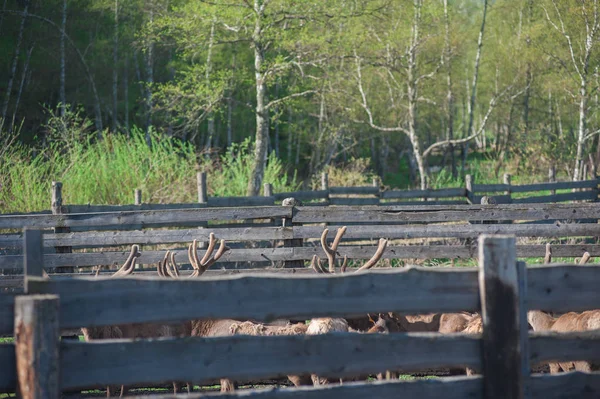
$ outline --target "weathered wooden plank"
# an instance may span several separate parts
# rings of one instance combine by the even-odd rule
[[[546,203],[555,202],[575,201],[584,200],[595,201],[598,197],[598,193],[595,191],[585,191],[583,192],[576,192],[534,197],[520,198],[513,199],[513,203],[520,204]]]
[[[61,385],[65,389],[111,384],[128,384],[207,380],[226,378],[237,380],[256,379],[293,374],[315,373],[321,376],[353,376],[383,371],[389,369],[420,370],[437,366],[475,366],[480,364],[479,338],[467,336],[444,336],[437,334],[372,334],[338,333],[309,336],[284,336],[266,337],[244,336],[141,341],[82,343],[64,341],[61,346]]]
[[[441,222],[464,221],[501,220],[531,220],[596,218],[600,212],[600,204],[545,204],[541,205],[507,204],[500,207],[492,206],[473,205],[404,207],[378,206],[326,208],[312,207],[296,207],[293,219],[299,223],[348,222]]]
[[[350,198],[330,197],[329,201],[330,205],[341,206],[350,206],[371,205],[375,205],[379,204],[379,198]]]
[[[199,318],[222,318],[268,320],[285,317],[302,319],[323,316],[343,316],[390,311],[397,311],[410,314],[439,311],[478,310],[477,277],[475,270],[452,270],[448,268],[403,268],[392,271],[377,271],[328,276],[308,275],[297,276],[245,275],[177,281],[146,277],[116,279],[106,278],[83,278],[59,280],[31,279],[37,293],[56,293],[61,299],[61,328],[76,328],[82,326],[161,321],[178,321]]]
[[[531,377],[531,383],[532,399],[569,399],[573,398],[582,399],[597,399],[600,395],[600,374],[596,373],[592,374],[579,372],[573,372],[569,373],[563,373],[556,375],[540,375]]]
[[[264,399],[362,399],[366,398],[389,399],[412,399],[433,398],[456,399],[483,399],[483,384],[482,377],[452,377],[440,379],[423,379],[411,381],[399,381],[387,382],[379,381],[368,383],[362,382],[324,385],[317,387],[303,387],[291,389],[267,388],[240,391],[229,393],[193,393],[185,398],[198,399],[206,397],[217,397],[221,399],[236,399],[241,398]],[[143,399],[176,399],[180,396],[170,394],[166,395],[139,396],[134,398]]]
[[[247,248],[233,249],[225,253],[218,262],[216,267],[223,263],[234,262],[271,262],[297,260],[310,260],[314,254],[324,258],[324,251],[318,246],[312,247],[276,248]],[[400,245],[396,246],[388,246],[382,257],[384,259],[438,259],[473,258],[477,257],[477,245]],[[45,267],[50,268],[73,266],[119,265],[126,261],[129,251],[98,251],[94,252],[63,254],[44,254],[44,261]],[[553,247],[553,252],[556,257],[577,257],[587,251],[593,256],[600,256],[600,245],[590,244],[574,244],[572,245],[562,245]],[[346,256],[350,259],[368,259],[372,257],[375,250],[374,246],[340,246],[337,251],[342,257]],[[517,245],[517,256],[522,257],[545,257],[545,245]],[[5,255],[0,257],[0,270],[7,269],[22,269],[23,255]],[[141,264],[154,264],[163,259],[165,251],[143,251],[137,262]],[[177,261],[182,264],[189,264],[187,249],[180,248],[171,250],[176,253]]]
[[[45,247],[66,246],[80,246],[84,247],[95,246],[111,246],[133,244],[145,245],[154,244],[183,243],[191,243],[194,239],[201,240],[208,240],[210,233],[214,232],[217,238],[229,241],[253,241],[287,239],[293,238],[291,228],[264,226],[266,227],[234,227],[220,228],[220,227],[197,229],[154,230],[96,232],[83,232],[59,234],[44,234],[44,243]],[[12,234],[10,235],[0,235],[0,247],[11,248],[22,248],[22,234]]]
[[[425,204],[430,206],[431,205],[445,206],[448,205],[468,205],[466,198],[461,200],[448,200],[426,201],[393,201],[385,200],[387,201],[382,200],[379,205],[392,206],[416,206]]]
[[[275,197],[271,196],[254,196],[250,197],[208,197],[208,206],[215,207],[227,207],[250,206],[273,206],[275,201]]]
[[[16,392],[17,381],[16,372],[16,367],[15,346],[11,343],[0,343],[0,393],[12,393]]]
[[[493,200],[494,207],[497,208],[497,205],[504,205],[513,203],[511,195],[495,195],[493,196],[488,196],[488,200],[491,199]],[[473,195],[473,199],[474,203],[480,204],[483,196],[479,195]]]
[[[597,331],[587,331],[585,332],[564,333],[546,332],[537,332],[532,334],[530,338],[530,359],[533,364],[538,363],[552,361],[573,361],[577,360],[588,361],[597,363],[600,362],[600,338]]]
[[[415,399],[430,398],[459,399],[467,398],[474,399],[483,399],[483,377],[452,377],[440,379],[425,379],[427,380],[363,383],[345,383],[341,385],[327,385],[316,388],[310,387],[305,387],[293,389],[265,389],[247,390],[224,394],[214,393],[195,393],[187,396],[191,399],[198,399],[202,397],[217,397],[221,399],[251,398],[256,399],[361,399],[369,397],[381,399]],[[594,374],[576,372],[554,375],[536,375],[531,378],[533,388],[532,399],[597,399],[600,395],[600,374]],[[136,399],[178,399],[177,395],[168,394],[136,397]]]
[[[59,381],[59,342],[60,338],[59,321],[59,298],[54,295],[33,295],[29,296],[18,296],[15,300],[15,343],[17,378],[17,390],[19,398],[28,399],[46,398],[51,399],[59,399],[61,395]]]
[[[600,285],[600,266],[585,265],[553,265],[547,266],[529,267],[527,271],[528,287],[528,308],[532,310],[543,310],[556,312],[581,311],[600,308],[600,296],[597,289]],[[553,256],[555,256],[555,247],[553,247]]]
[[[125,205],[64,205],[63,208],[70,213],[76,214],[81,213],[119,212],[130,211],[168,210],[187,209],[199,209],[206,208],[208,204],[202,203],[184,203],[172,204],[168,203],[164,204],[156,204],[145,203],[138,205],[133,204]]]
[[[473,184],[472,188],[474,192],[498,192],[502,191],[503,192],[508,190],[511,186],[507,184]]]
[[[349,227],[344,236],[345,239],[362,239],[369,238],[374,239],[382,237],[390,239],[435,238],[475,238],[482,234],[510,234],[521,237],[558,237],[581,236],[600,236],[600,224],[557,223],[548,225],[515,224],[474,225],[470,224],[436,225],[404,225],[400,226],[370,225],[361,225]],[[298,238],[317,238],[321,236],[324,227],[318,226],[298,226],[293,228],[293,237]],[[329,237],[333,238],[335,234],[335,226],[330,226]]]
[[[462,197],[466,196],[466,188],[446,188],[444,189],[438,189],[416,190],[391,190],[385,191],[381,193],[381,199],[397,199],[420,198],[441,198],[458,197]]]
[[[343,194],[347,195],[352,194],[363,194],[365,195],[370,194],[375,195],[379,195],[379,188],[371,186],[364,186],[360,187],[329,187],[329,195],[339,195]]]
[[[275,192],[274,196],[276,200],[282,200],[288,198],[294,198],[298,200],[306,200],[323,199],[327,199],[329,194],[329,189],[325,190],[303,191],[276,193]]]
[[[8,294],[0,294],[0,335],[12,334],[14,330],[14,300],[15,296]],[[21,281],[22,284],[22,278]]]
[[[516,242],[515,237],[482,235],[479,239],[479,283],[483,325],[482,346],[483,359],[481,371],[484,376],[484,395],[487,399],[524,398],[525,386],[525,379],[530,375],[524,375],[522,364],[529,361],[527,353],[522,351],[521,335],[521,328],[528,328],[521,325],[520,312],[527,312],[520,307],[516,252]]]
[[[536,191],[553,190],[566,189],[589,188],[598,188],[598,181],[594,179],[595,180],[576,181],[578,182],[572,181],[561,182],[541,183],[521,185],[515,185],[511,186],[511,191],[515,193]]]
[[[241,220],[287,217],[291,216],[292,209],[286,207],[274,206],[268,207],[211,208],[195,209],[128,212],[95,213],[79,214],[51,215],[16,216],[0,216],[0,229],[20,228],[24,226],[47,228],[59,226],[63,227],[78,226],[100,226],[126,224],[158,224],[175,226],[180,223],[191,223],[218,220]]]

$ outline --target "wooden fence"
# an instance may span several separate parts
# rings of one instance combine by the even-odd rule
[[[483,236],[479,238],[479,270],[415,268],[324,276],[242,276],[181,281],[155,278],[81,278],[50,280],[42,278],[41,233],[28,230],[25,235],[27,249],[25,261],[27,295],[17,297],[14,303],[15,344],[0,345],[0,390],[11,391],[18,387],[22,398],[58,398],[61,391],[99,386],[165,383],[171,381],[192,381],[196,383],[221,378],[244,380],[310,373],[328,377],[345,377],[391,370],[413,371],[436,367],[470,367],[480,371],[482,376],[450,378],[409,382],[357,383],[313,388],[255,391],[252,398],[355,398],[368,396],[382,398],[597,398],[600,394],[600,374],[572,373],[561,375],[530,375],[530,364],[552,361],[600,361],[600,338],[588,333],[552,334],[528,333],[527,309],[563,312],[600,308],[600,296],[596,294],[600,281],[600,266],[558,265],[526,268],[525,264],[516,260],[515,237]],[[270,337],[240,336],[151,340],[124,340],[89,343],[58,341],[60,329],[144,322],[180,322],[191,319],[212,318],[255,319],[333,317],[392,311],[406,314],[463,311],[482,311],[484,332],[481,336],[445,335],[434,333],[363,334],[343,333],[312,336],[288,336]],[[221,396],[225,398],[246,397],[247,391]]]
[[[383,190],[378,179],[374,179],[372,186],[354,187],[329,187],[327,174],[323,173],[321,190],[315,190],[275,193],[270,183],[264,184],[264,196],[242,197],[209,197],[207,193],[207,178],[205,172],[199,172],[197,177],[198,185],[198,203],[159,204],[143,203],[141,189],[134,189],[134,204],[124,205],[63,205],[62,182],[52,182],[52,205],[51,210],[33,213],[38,214],[88,213],[145,210],[187,209],[213,207],[231,207],[270,206],[281,203],[283,199],[291,197],[304,202],[306,206],[325,206],[329,205],[340,206],[373,205],[393,206],[402,205],[419,205],[424,203],[428,205],[446,205],[479,204],[483,195],[493,197],[495,202],[503,204],[554,203],[572,201],[598,201],[598,178],[574,182],[573,181],[540,183],[521,185],[512,185],[510,175],[504,174],[503,184],[476,184],[473,176],[467,174],[465,187],[419,190]],[[534,193],[548,190],[552,194],[523,197],[523,193]],[[571,192],[556,194],[556,190],[574,190]],[[518,198],[512,195],[519,194]]]
[[[600,256],[600,246],[594,242],[600,234],[600,224],[579,222],[592,220],[596,222],[600,214],[600,203],[585,204],[506,205],[386,206],[350,207],[304,207],[284,206],[233,208],[216,208],[45,215],[0,215],[0,229],[20,229],[24,226],[48,229],[65,228],[87,230],[67,233],[56,233],[45,229],[45,243],[44,264],[50,268],[82,267],[123,264],[129,252],[118,247],[133,244],[146,246],[137,262],[146,265],[156,263],[164,257],[164,250],[152,249],[147,246],[187,244],[195,240],[207,240],[211,232],[228,242],[232,248],[222,258],[217,266],[243,262],[260,262],[257,266],[301,267],[315,255],[324,255],[318,241],[326,223],[330,227],[329,237],[333,237],[337,226],[348,225],[344,245],[338,248],[339,255],[358,260],[371,258],[374,250],[370,243],[382,237],[394,240],[384,254],[384,259],[447,259],[476,257],[477,245],[473,239],[482,234],[509,234],[521,237],[539,237],[547,240],[567,237],[588,238],[588,243],[555,245],[554,257],[577,257],[587,251],[593,256]],[[15,255],[0,255],[0,269],[22,269],[22,234],[0,234],[0,248],[10,249]],[[542,257],[545,253],[545,242],[537,244],[518,244],[517,252],[518,257]],[[415,239],[447,239],[457,238],[454,243],[410,243]],[[179,260],[186,264],[187,249],[174,247]],[[249,243],[266,241],[270,247],[246,247]],[[208,227],[179,229],[189,223]],[[55,248],[70,248],[65,254]],[[539,222],[558,221],[548,225]],[[101,231],[113,228],[117,231]],[[145,229],[153,226],[160,229]],[[89,252],[70,252],[83,250]]]

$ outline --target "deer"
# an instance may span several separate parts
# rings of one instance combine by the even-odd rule
[[[81,328],[85,341],[90,341],[100,339],[121,339],[125,338],[136,339],[147,338],[170,337],[174,336],[173,326],[156,323],[137,323],[133,324],[123,324],[119,325],[85,328]],[[132,245],[130,253],[126,261],[116,272],[111,275],[111,278],[125,277],[133,274],[135,266],[135,259],[141,255],[138,245]],[[107,397],[111,397],[116,389],[115,387],[107,386]],[[126,386],[120,386],[120,397],[125,395],[127,391]],[[177,389],[174,382],[174,390],[177,394]],[[99,274],[99,267],[96,272],[96,277]]]
[[[261,336],[286,335],[300,335],[306,333],[307,327],[304,323],[282,326],[266,325],[248,321],[241,321],[229,319],[216,320],[212,319],[205,320],[194,320],[186,323],[181,327],[188,336],[205,337],[231,336],[238,334]],[[216,253],[212,256],[217,240],[212,232],[209,236],[209,244],[205,255],[200,259],[197,252],[197,239],[188,246],[188,257],[194,271],[186,278],[197,278],[201,276],[229,249],[225,244],[225,240],[221,240],[219,248]],[[169,278],[182,278],[175,260],[175,253],[167,251],[163,259],[159,264],[157,269],[159,276]],[[313,384],[308,376],[288,376],[289,380],[296,386]],[[221,392],[227,392],[234,391],[237,387],[235,382],[228,379],[221,379]]]

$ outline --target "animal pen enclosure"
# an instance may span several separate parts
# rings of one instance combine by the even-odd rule
[[[600,374],[579,372],[557,375],[530,375],[530,364],[549,361],[582,360],[600,362],[600,339],[596,333],[551,334],[528,333],[526,312],[530,309],[560,312],[599,309],[600,266],[557,265],[530,268],[516,260],[515,237],[485,236],[479,238],[479,270],[459,269],[409,268],[343,275],[316,276],[280,275],[244,275],[181,281],[147,277],[109,279],[84,277],[55,280],[42,277],[42,235],[37,231],[26,231],[25,236],[26,295],[18,297],[8,313],[15,318],[15,344],[0,344],[0,391],[12,391],[17,385],[23,398],[57,398],[61,391],[114,384],[147,384],[172,381],[193,381],[199,383],[217,378],[258,379],[290,374],[310,373],[330,377],[347,377],[391,370],[410,371],[442,366],[474,368],[483,376],[457,377],[407,382],[354,383],[313,388],[293,388],[255,391],[253,398],[346,398],[350,397],[407,398],[597,398],[600,393]],[[310,336],[190,338],[155,340],[125,340],[88,343],[59,341],[60,329],[147,322],[176,322],[199,318],[255,319],[336,317],[390,311],[408,314],[435,312],[482,311],[484,332],[481,336],[443,335],[437,333],[373,334],[342,333]],[[248,395],[244,392],[222,396],[237,397]]]

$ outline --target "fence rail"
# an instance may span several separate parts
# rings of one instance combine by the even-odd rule
[[[480,203],[482,193],[494,194],[497,203],[537,203],[575,201],[598,201],[598,179],[594,178],[589,180],[541,183],[518,185],[510,185],[510,175],[504,174],[504,184],[475,184],[473,176],[467,175],[467,187],[418,190],[382,190],[377,179],[372,186],[352,187],[329,187],[327,173],[322,176],[322,189],[290,192],[274,193],[271,184],[265,184],[265,196],[239,197],[207,197],[207,176],[201,171],[198,175],[198,203],[159,204],[141,203],[141,190],[135,189],[135,204],[121,205],[84,205],[62,204],[62,184],[56,181],[52,185],[52,198],[61,198],[60,206],[53,206],[54,211],[43,211],[30,214],[53,214],[86,213],[191,209],[195,208],[220,207],[271,206],[277,201],[292,197],[302,201],[318,201],[306,203],[311,206],[334,205],[346,206],[351,205],[411,205],[415,204],[440,205]],[[513,197],[513,194],[531,193],[550,190],[552,195],[545,195],[529,197]],[[573,190],[574,192],[555,195],[556,190]],[[421,201],[404,202],[393,201],[400,199],[417,199]],[[355,198],[347,198],[350,194]],[[437,201],[427,201],[433,198]]]
[[[24,398],[58,398],[61,390],[117,384],[145,384],[174,381],[203,381],[217,378],[250,379],[309,373],[330,377],[352,376],[397,369],[408,371],[441,366],[474,368],[481,371],[484,377],[442,380],[441,386],[456,386],[456,391],[487,399],[524,397],[524,392],[532,391],[531,397],[551,397],[558,392],[584,392],[587,397],[597,397],[600,391],[600,376],[596,374],[578,374],[566,376],[530,377],[529,363],[543,361],[600,360],[600,341],[596,335],[587,333],[558,334],[527,334],[526,313],[528,309],[562,312],[600,308],[600,297],[596,294],[600,281],[600,266],[558,265],[526,268],[524,263],[516,262],[515,238],[501,236],[482,236],[479,240],[479,270],[415,268],[324,276],[269,276],[249,275],[191,280],[173,280],[143,277],[110,279],[96,278],[42,279],[42,234],[38,231],[26,231],[26,296],[16,297],[14,311],[16,323],[15,363],[0,363],[0,386],[9,384],[13,374]],[[89,343],[58,341],[59,329],[129,323],[166,322],[170,323],[199,318],[272,320],[278,318],[340,317],[391,311],[407,314],[436,312],[475,311],[483,311],[483,334],[479,336],[403,333],[386,335],[342,333],[315,336],[186,338],[159,340],[126,340]],[[260,394],[279,399],[291,396],[338,397],[343,392],[361,392],[365,395],[383,397],[400,392],[407,398],[434,392],[439,385],[426,383],[420,384],[387,383],[383,384],[355,384],[306,390],[271,391]],[[11,360],[7,346],[0,346],[0,360]]]

